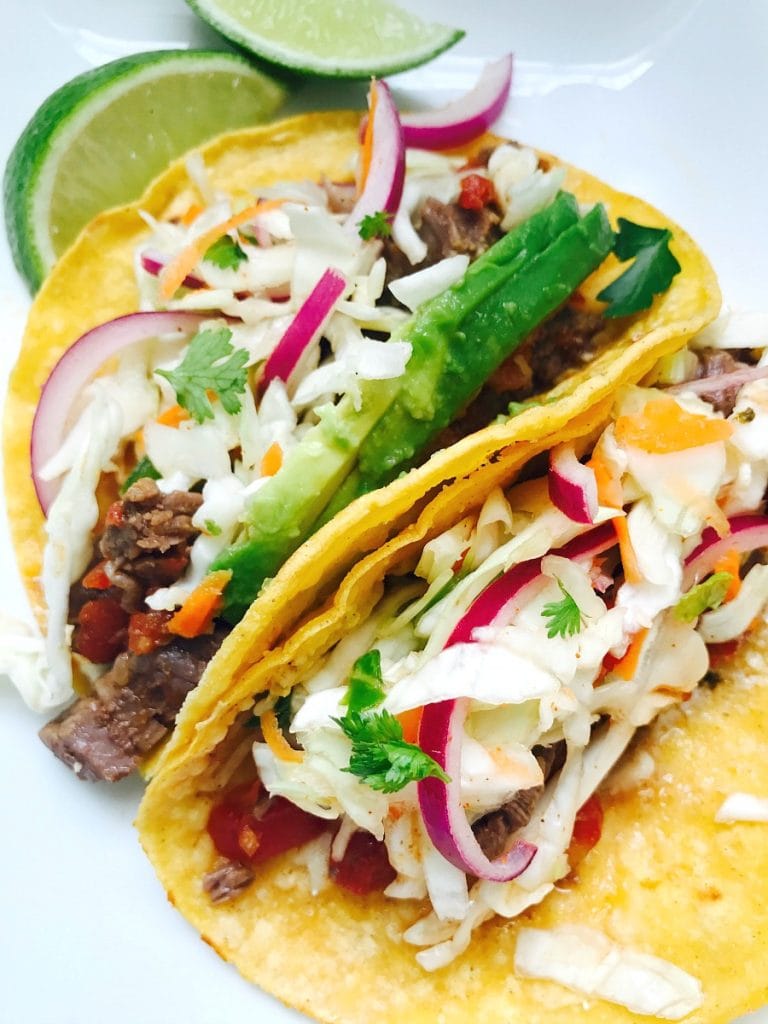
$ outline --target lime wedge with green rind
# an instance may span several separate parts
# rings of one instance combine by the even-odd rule
[[[227,39],[265,61],[303,73],[342,78],[361,78],[391,74],[425,63],[459,41],[464,31],[438,24],[428,23],[385,0],[225,0],[185,0],[191,8]]]
[[[82,227],[100,211],[134,200],[173,159],[216,134],[267,121],[286,97],[284,88],[256,69],[242,56],[218,51],[180,50],[144,53],[123,58],[80,75],[52,94],[39,108],[19,138],[7,164],[4,180],[5,217],[10,245],[17,268],[35,291],[59,256],[77,236]]]

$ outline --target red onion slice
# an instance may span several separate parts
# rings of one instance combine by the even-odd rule
[[[550,499],[561,512],[574,522],[585,524],[593,523],[598,510],[598,495],[596,478],[593,470],[578,461],[572,444],[563,444],[551,449],[548,479],[548,490]]]
[[[141,264],[143,269],[151,275],[157,277],[164,268],[167,262],[166,258],[155,250],[145,250],[141,256]],[[182,285],[187,288],[196,289],[205,287],[205,282],[195,276],[189,275],[183,279]]]
[[[479,878],[500,882],[509,881],[522,873],[534,857],[538,847],[528,842],[517,841],[510,850],[494,861],[490,861],[483,852],[473,833],[461,801],[460,781],[461,777],[461,749],[464,723],[470,703],[466,698],[429,705],[424,709],[419,735],[419,746],[436,760],[452,780],[446,784],[432,776],[418,783],[418,791],[420,810],[432,842],[445,859],[462,870]]]
[[[348,230],[358,233],[360,223],[364,217],[380,212],[395,214],[400,204],[405,176],[405,146],[400,118],[389,88],[385,82],[379,80],[376,85],[376,103],[373,118],[373,138],[371,158],[368,173],[363,189],[345,223]]]
[[[59,450],[64,440],[67,422],[74,402],[82,390],[105,362],[128,346],[161,336],[169,336],[172,341],[182,340],[194,333],[206,317],[200,314],[188,312],[139,312],[116,318],[89,331],[68,348],[55,365],[43,387],[33,422],[30,452],[33,482],[42,511],[46,514],[58,491],[58,481],[45,481],[40,476],[40,470]]]
[[[262,382],[265,388],[275,377],[287,382],[303,353],[310,344],[316,340],[335,304],[346,289],[346,280],[337,270],[328,269],[323,274],[297,312],[294,318],[266,362]]]
[[[519,840],[501,857],[493,861],[486,857],[474,836],[461,800],[461,748],[464,724],[470,703],[467,698],[427,704],[423,709],[418,740],[419,746],[439,764],[450,778],[449,784],[430,776],[418,783],[419,805],[426,829],[434,846],[451,864],[479,878],[503,882],[515,878],[525,870],[537,851],[536,845]],[[520,592],[541,575],[541,559],[531,559],[513,567],[492,583],[478,596],[451,633],[446,645],[473,642],[474,630],[497,620],[512,600],[519,596]],[[617,542],[612,523],[608,522],[576,538],[553,553],[571,559],[593,557],[615,546]]]
[[[513,67],[513,55],[509,55],[486,65],[478,81],[471,91],[440,109],[405,115],[401,118],[406,145],[426,149],[448,149],[462,145],[483,134],[502,113],[510,91]]]
[[[689,380],[666,388],[667,393],[678,394],[689,392],[701,396],[705,396],[726,389],[741,387],[753,381],[768,378],[768,366],[755,366],[710,377]]]
[[[768,515],[746,514],[729,518],[730,534],[721,538],[713,527],[708,527],[704,530],[700,544],[686,559],[683,580],[683,589],[686,590],[711,573],[717,561],[729,551],[747,552],[764,547],[768,547]]]

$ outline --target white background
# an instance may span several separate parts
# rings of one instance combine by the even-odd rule
[[[404,106],[437,105],[471,85],[484,60],[512,50],[517,60],[513,96],[499,128],[504,132],[556,153],[661,207],[689,230],[714,260],[727,302],[739,308],[765,308],[768,224],[766,197],[768,72],[768,5],[762,0],[579,0],[483,0],[406,0],[413,10],[468,29],[468,37],[455,49],[431,65],[391,80]],[[40,723],[7,685],[0,687],[0,1021],[12,1024],[162,1024],[226,1024],[256,1020],[261,1024],[304,1020],[248,986],[204,944],[168,904],[140,850],[131,823],[140,795],[140,784],[130,781],[113,788],[78,783],[35,739]],[[179,0],[2,0],[0,165],[33,111],[53,89],[84,69],[132,52],[171,46],[221,45]],[[2,387],[17,350],[28,298],[0,238],[0,375]],[[363,87],[308,83],[291,102],[290,109],[362,105]],[[0,610],[24,615],[24,599],[8,544],[6,524],[0,520]],[[768,1024],[767,1009],[752,1019]]]

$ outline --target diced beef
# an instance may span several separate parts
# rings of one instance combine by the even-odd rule
[[[748,368],[750,364],[738,360],[729,351],[709,348],[696,352],[698,363],[695,379],[714,378]],[[713,406],[715,410],[729,416],[732,412],[742,384],[731,384],[708,392],[702,397]]]
[[[206,666],[222,642],[225,633],[220,629],[216,633],[189,640],[175,639],[166,646],[144,655],[120,654],[112,667],[97,683],[95,696],[80,699],[41,730],[40,735],[45,744],[82,779],[90,781],[116,781],[133,772],[141,758],[149,753],[171,730],[185,697],[197,684]]]
[[[468,254],[472,260],[501,237],[500,216],[494,208],[487,206],[478,211],[465,209],[457,203],[445,204],[430,196],[424,203],[421,210],[421,224],[419,232],[428,249],[426,261],[428,265],[457,254]]]
[[[190,546],[200,532],[192,523],[192,518],[202,503],[202,495],[178,490],[164,495],[153,480],[146,478],[138,481],[127,491],[119,505],[110,515],[99,545],[101,556],[107,560],[106,571],[113,586],[119,590],[124,609],[131,612],[139,609],[148,588],[169,585],[178,580],[188,564]]]
[[[526,344],[528,359],[532,372],[532,394],[548,390],[567,372],[587,363],[594,357],[597,347],[597,336],[606,323],[599,314],[582,312],[567,305],[535,330]]]
[[[505,851],[513,834],[528,824],[536,804],[544,790],[544,784],[519,791],[505,804],[500,808],[487,814],[474,823],[473,832],[484,854],[491,860],[497,858]],[[564,764],[566,750],[564,741],[546,747],[538,746],[533,749],[533,753],[541,767],[545,784]]]
[[[443,259],[456,254],[468,254],[472,260],[501,238],[500,216],[497,210],[490,206],[477,211],[464,209],[456,202],[445,204],[431,196],[424,203],[420,212],[420,223],[416,229],[427,246],[427,255],[420,263],[413,265],[390,237],[384,240],[383,254],[387,264],[387,282],[431,266]]]
[[[247,888],[256,876],[251,868],[232,861],[222,859],[218,865],[203,877],[203,891],[207,893],[214,904],[227,902],[235,898]]]

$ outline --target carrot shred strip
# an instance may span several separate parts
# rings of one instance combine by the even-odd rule
[[[170,632],[190,639],[200,635],[209,628],[216,613],[220,607],[222,595],[232,576],[232,570],[218,570],[208,574],[199,585],[187,598],[179,609],[169,621],[166,628]]]
[[[260,719],[262,731],[266,744],[277,759],[287,762],[299,763],[303,761],[303,756],[302,752],[293,748],[286,740],[279,726],[275,711],[271,709],[261,714]]]

